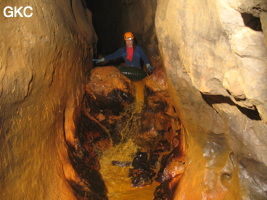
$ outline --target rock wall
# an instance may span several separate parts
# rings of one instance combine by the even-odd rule
[[[166,73],[173,88],[172,93],[180,112],[182,121],[188,132],[187,136],[188,148],[187,160],[188,166],[180,185],[175,195],[175,199],[266,199],[267,162],[265,153],[267,141],[266,112],[267,104],[266,91],[267,59],[266,36],[266,1],[250,1],[246,0],[226,1],[220,0],[204,1],[165,0],[167,1],[158,1],[156,16],[156,29],[157,35]]]
[[[267,143],[266,138],[267,131],[266,106],[267,31],[267,6],[265,0],[242,0],[226,1],[222,0],[200,1],[179,0],[149,1],[122,0],[117,2],[121,11],[117,22],[108,24],[111,26],[118,25],[115,34],[122,38],[118,33],[131,30],[156,67],[160,67],[161,60],[157,50],[157,38],[164,63],[164,69],[168,78],[170,91],[182,122],[187,132],[186,139],[187,143],[186,168],[184,175],[174,195],[176,199],[266,199],[267,159],[265,155]],[[74,147],[78,145],[73,133],[75,132],[75,120],[80,110],[80,103],[84,90],[83,85],[86,81],[86,73],[90,68],[89,62],[95,50],[97,38],[91,23],[91,13],[80,0],[75,0],[67,2],[62,0],[41,2],[36,0],[28,1],[5,0],[0,2],[0,8],[2,12],[5,6],[32,6],[34,15],[30,18],[5,18],[1,12],[0,22],[1,26],[0,33],[0,150],[0,195],[1,199],[77,199],[69,185],[69,181],[76,183],[80,181],[68,158],[67,145]],[[154,30],[154,16],[155,20],[156,34]],[[153,11],[157,8],[156,16]]]
[[[0,116],[0,149],[1,153],[0,162],[0,199],[76,199],[67,181],[78,179],[70,164],[67,153],[66,140],[70,143],[74,143],[73,133],[75,128],[74,123],[84,91],[83,85],[86,81],[85,73],[91,68],[88,63],[92,56],[93,47],[96,39],[91,22],[90,10],[85,9],[80,0],[75,0],[67,2],[62,0],[56,1],[49,0],[44,2],[36,0],[28,1],[2,0],[0,4],[1,15],[0,20],[1,27],[0,34]],[[33,16],[29,18],[24,17],[6,18],[2,12],[6,6],[18,7],[31,5]]]

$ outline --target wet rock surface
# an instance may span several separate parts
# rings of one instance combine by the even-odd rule
[[[115,30],[116,39],[112,34],[106,35],[106,27],[101,26],[101,45],[111,53],[121,41],[121,34],[126,27],[132,29],[141,45],[150,56],[153,66],[159,57],[158,45],[164,61],[164,69],[169,81],[167,85],[172,87],[172,96],[175,101],[175,108],[167,105],[161,89],[157,90],[157,85],[163,86],[160,79],[153,83],[153,78],[146,82],[147,97],[146,102],[147,109],[141,122],[132,123],[132,128],[139,123],[141,129],[136,128],[135,142],[144,148],[148,145],[150,150],[145,149],[149,156],[149,163],[158,164],[161,156],[152,152],[158,142],[167,134],[167,141],[171,144],[171,139],[179,128],[159,123],[156,119],[150,124],[144,119],[158,117],[166,122],[177,119],[175,113],[178,113],[187,131],[188,156],[190,165],[176,199],[185,195],[188,199],[201,199],[203,192],[209,199],[220,198],[266,199],[266,117],[266,57],[267,31],[266,0],[206,1],[186,1],[182,0],[154,1],[123,1],[117,0],[118,9],[110,9],[108,1],[97,1],[100,13],[99,24],[107,24],[114,30],[112,21],[114,16],[122,26]],[[74,135],[77,115],[84,91],[82,85],[86,79],[84,75],[90,71],[90,62],[96,48],[97,39],[91,22],[92,14],[85,7],[85,1],[74,0],[70,3],[60,0],[56,2],[49,0],[44,3],[33,0],[34,15],[31,19],[21,18],[11,19],[1,18],[1,84],[0,88],[1,114],[1,181],[6,186],[0,190],[3,198],[18,199],[22,198],[75,199],[73,192],[68,183],[78,190],[79,177],[70,165],[65,142],[70,148],[74,166],[83,160],[86,167],[91,166],[95,170],[99,169],[97,158],[103,149],[107,149],[111,144],[118,143],[124,139],[118,130],[123,130],[122,122],[131,117],[130,110],[124,117],[120,117],[126,105],[131,105],[131,93],[121,87],[108,92],[104,98],[95,90],[100,84],[91,87],[92,93],[85,95],[86,108],[83,114],[91,120],[84,120],[101,131],[92,130],[92,139],[87,131],[79,138]],[[168,170],[161,170],[164,175],[162,180],[168,180],[170,169],[175,168],[172,159],[168,159]],[[104,7],[110,10],[108,19],[102,16]],[[131,16],[137,9],[141,17],[135,18]],[[8,1],[1,1],[1,10],[8,5]],[[199,188],[191,198],[191,188]],[[115,16],[117,10],[124,11],[119,16]],[[204,176],[191,176],[202,172]],[[244,195],[237,189],[244,188]],[[89,189],[80,195],[88,195]],[[22,0],[21,4],[28,4],[28,1]],[[196,182],[202,187],[195,187]],[[92,143],[84,142],[85,138]],[[79,145],[76,140],[81,140]]]
[[[84,166],[89,166],[98,172],[100,167],[98,161],[104,151],[113,145],[125,142],[131,138],[138,147],[137,151],[133,158],[132,162],[125,162],[117,160],[112,161],[112,165],[122,167],[130,167],[129,172],[129,176],[133,187],[143,187],[157,181],[163,185],[167,182],[171,182],[178,174],[181,175],[183,171],[176,172],[172,171],[178,167],[176,164],[181,165],[185,165],[185,151],[180,151],[177,156],[177,148],[184,148],[184,141],[181,141],[180,137],[184,132],[172,101],[168,94],[165,76],[163,72],[158,70],[154,73],[143,80],[144,87],[142,92],[143,96],[143,104],[139,109],[136,103],[141,96],[137,97],[137,86],[132,83],[129,79],[120,73],[117,68],[111,66],[94,68],[90,76],[90,80],[86,86],[86,93],[84,97],[83,110],[80,120],[81,120],[77,134],[79,136],[80,146],[77,150],[73,151],[73,158],[74,162],[83,161]],[[171,186],[167,188],[160,186],[162,188],[156,193],[157,198],[164,193],[170,193],[174,189]],[[179,162],[176,157],[180,158]]]
[[[130,168],[129,172],[129,176],[131,177],[133,187],[142,187],[146,185],[148,185],[152,183],[152,179],[156,174],[152,169],[151,171],[150,167],[148,159],[148,154],[145,152],[138,152],[135,156],[133,160],[132,165],[133,168]]]
[[[0,35],[1,46],[0,89],[0,147],[1,151],[0,166],[0,199],[65,199],[72,200],[76,199],[74,192],[70,186],[69,181],[77,182],[79,178],[75,172],[68,157],[66,142],[75,144],[73,137],[75,130],[74,124],[84,92],[83,84],[86,80],[86,75],[90,70],[91,53],[96,43],[96,37],[91,19],[91,12],[83,6],[81,0],[75,0],[67,3],[63,0],[55,1],[49,0],[44,2],[36,0],[28,1],[24,0],[13,2],[3,0],[0,4],[1,14],[0,22],[1,26]],[[3,15],[3,10],[7,5],[17,9],[17,17],[7,18]],[[27,13],[33,13],[32,17],[19,17],[23,12],[22,7],[30,6],[33,10],[27,9]]]
[[[124,107],[133,102],[134,98],[134,92],[132,84],[130,80],[126,77],[115,67],[108,66],[106,67],[97,67],[91,70],[90,82],[86,86],[86,92],[93,100],[96,104],[96,106],[91,106],[93,110],[98,108],[101,110],[107,109],[106,110],[112,111],[113,114],[117,115],[122,111]]]
[[[266,199],[267,162],[265,154],[267,145],[266,108],[266,79],[267,75],[266,56],[266,0],[252,1],[248,0],[199,2],[169,0],[168,2],[158,1],[156,20],[156,29],[161,51],[163,56],[166,75],[173,88],[173,95],[179,110],[180,117],[188,133],[187,138],[188,149],[187,154],[191,164],[182,180],[181,187],[174,198],[180,199],[184,198],[191,199],[203,199],[203,195],[211,199]],[[220,181],[220,175],[226,167],[232,175],[225,187]],[[235,158],[232,167],[228,167],[229,154],[233,154]],[[197,181],[199,188],[191,195],[191,189]],[[204,174],[203,176],[194,176],[198,171]],[[262,171],[262,175],[258,175],[258,171]],[[208,182],[205,177],[209,177]]]

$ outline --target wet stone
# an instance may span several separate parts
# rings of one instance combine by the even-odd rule
[[[131,162],[125,161],[112,161],[112,165],[115,166],[123,167],[127,167],[131,165]]]
[[[169,182],[171,181],[167,181],[159,185],[156,189],[154,193],[154,199],[152,200],[172,200],[172,193],[170,189],[169,188]]]
[[[148,160],[148,154],[145,152],[138,152],[134,158],[132,164],[133,168],[130,168],[129,171],[129,177],[131,177],[132,185],[134,187],[142,187],[146,185],[150,185],[151,184],[153,180],[152,179],[156,174],[150,167]]]

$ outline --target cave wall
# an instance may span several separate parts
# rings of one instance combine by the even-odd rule
[[[44,2],[36,0],[29,1],[3,0],[0,4],[1,15],[0,20],[1,27],[0,34],[1,53],[0,64],[0,150],[1,154],[0,161],[0,199],[76,199],[69,185],[67,180],[75,180],[77,177],[70,164],[68,157],[65,138],[69,143],[76,143],[73,137],[74,123],[84,91],[83,85],[86,81],[86,73],[90,68],[90,61],[95,43],[97,39],[92,26],[91,14],[89,10],[84,8],[80,0],[66,1],[61,0],[57,1],[48,0]],[[2,12],[5,6],[32,6],[33,17],[28,18],[24,17],[8,18],[4,17]]]
[[[156,16],[156,30],[163,59],[166,73],[173,88],[172,93],[180,112],[182,122],[188,131],[187,138],[188,146],[187,163],[190,163],[180,184],[183,186],[176,191],[175,198],[178,199],[266,199],[267,162],[265,153],[267,141],[266,113],[267,103],[266,93],[267,61],[266,34],[266,1],[248,1],[244,0],[228,1],[219,0],[203,1],[165,0],[167,1],[158,1]],[[245,23],[243,13],[255,17],[258,24],[262,25],[262,30],[257,30]],[[195,187],[194,193],[189,192]]]
[[[129,29],[135,33],[137,40],[145,50],[155,67],[161,68],[161,57],[164,61],[163,68],[168,77],[172,95],[181,116],[182,122],[187,130],[187,159],[188,166],[175,198],[200,199],[204,198],[217,199],[266,199],[266,157],[264,153],[266,149],[266,85],[266,1],[224,1],[218,0],[208,1],[177,1],[173,0],[159,1],[150,1],[122,0],[116,2],[122,4],[120,26],[116,23],[111,25],[119,28],[116,36]],[[153,50],[160,48],[160,54]],[[154,35],[158,36],[155,40],[151,40]],[[193,187],[195,192],[190,192]],[[156,62],[153,58],[159,58]],[[153,19],[155,15],[155,23]]]
[[[266,170],[267,162],[265,154],[266,150],[266,58],[267,30],[266,3],[262,0],[238,0],[232,1],[214,0],[210,1],[158,0],[148,1],[122,0],[110,2],[111,7],[115,2],[120,3],[121,12],[116,23],[101,23],[107,29],[113,25],[117,38],[107,37],[108,40],[121,41],[124,31],[134,31],[139,44],[143,47],[155,67],[161,67],[160,57],[164,58],[164,69],[168,78],[172,96],[175,101],[183,124],[187,131],[187,168],[175,195],[175,199],[266,199]],[[62,0],[41,2],[33,0],[29,3],[33,8],[33,18],[6,18],[1,15],[0,22],[1,26],[0,35],[1,40],[0,77],[0,148],[1,152],[0,163],[0,194],[1,198],[20,199],[76,199],[67,180],[79,181],[68,159],[65,141],[75,147],[76,139],[72,136],[75,129],[74,121],[78,112],[83,92],[83,85],[86,81],[86,74],[90,67],[90,61],[95,49],[97,40],[91,21],[91,12],[78,0],[74,0],[67,3]],[[244,12],[260,20],[262,31],[252,29],[244,22]],[[0,4],[0,11],[6,6],[24,6],[29,5],[28,1],[3,0]],[[161,56],[157,52],[158,40]],[[154,16],[156,29],[154,30]]]

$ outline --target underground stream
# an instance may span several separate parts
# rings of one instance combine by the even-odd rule
[[[82,112],[80,118],[77,122],[77,136],[79,143],[77,148],[69,147],[69,154],[74,168],[81,177],[81,182],[72,182],[70,183],[76,194],[78,199],[104,199],[117,200],[125,199],[130,200],[137,199],[142,200],[153,199],[172,199],[173,192],[181,177],[184,169],[184,153],[183,129],[172,102],[160,92],[155,92],[153,88],[147,86],[145,80],[133,81],[128,79],[114,67],[97,67],[92,70],[90,81],[86,87],[86,93],[84,96]],[[102,93],[96,90],[96,86],[101,89],[101,84],[103,89]]]

